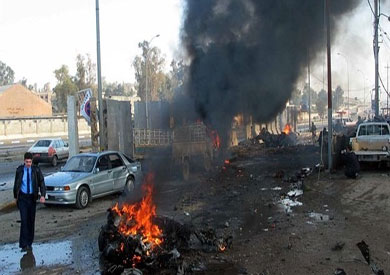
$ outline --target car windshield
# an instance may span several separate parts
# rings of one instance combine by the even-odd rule
[[[51,142],[51,140],[40,140],[33,146],[36,147],[49,147]]]
[[[86,173],[91,172],[94,166],[96,160],[96,156],[75,156],[71,158],[70,158],[65,165],[62,170],[62,171],[67,172],[82,172]]]
[[[389,130],[387,126],[388,125],[361,125],[359,131],[359,136],[370,135],[389,135]]]

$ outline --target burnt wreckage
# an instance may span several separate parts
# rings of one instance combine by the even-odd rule
[[[146,196],[141,201],[134,204],[117,204],[108,210],[107,223],[101,228],[98,240],[99,249],[101,253],[100,260],[100,267],[103,274],[121,274],[125,271],[129,274],[136,274],[134,270],[138,269],[138,274],[162,274],[180,273],[198,270],[202,264],[201,258],[192,256],[198,251],[209,252],[221,252],[232,246],[232,236],[219,236],[213,228],[197,229],[188,224],[182,224],[168,217],[156,216],[155,211],[155,206],[152,201],[152,188],[149,184]]]

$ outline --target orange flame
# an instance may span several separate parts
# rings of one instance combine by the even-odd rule
[[[133,262],[132,267],[135,268],[136,264],[140,263],[141,261],[141,256],[135,255],[134,255],[132,259]]]
[[[282,132],[286,134],[287,135],[289,135],[290,132],[292,132],[292,126],[291,128],[290,124],[287,123],[284,128]]]
[[[210,136],[213,142],[214,148],[215,148],[219,149],[220,147],[220,138],[217,132],[218,131],[212,130],[210,132]]]
[[[148,174],[145,179],[143,188],[146,194],[142,201],[134,204],[125,204],[119,207],[118,202],[112,209],[121,219],[118,228],[119,232],[126,236],[133,235],[142,235],[142,241],[151,245],[151,249],[159,245],[163,242],[162,235],[162,230],[157,225],[153,224],[153,219],[156,215],[156,207],[152,200],[153,185],[152,184],[154,176],[153,174]]]

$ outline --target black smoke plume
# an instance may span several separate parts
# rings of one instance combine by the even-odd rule
[[[233,117],[239,113],[251,115],[256,122],[268,122],[284,109],[286,103],[290,97],[298,78],[302,73],[307,63],[307,51],[310,50],[311,59],[315,58],[316,53],[325,50],[324,15],[324,0],[186,0],[184,24],[182,34],[182,41],[185,46],[191,61],[187,86],[189,97],[193,100],[197,113],[202,119],[216,128],[225,137]],[[360,2],[355,0],[330,0],[332,27],[341,16],[354,8]],[[334,34],[336,28],[332,28]]]

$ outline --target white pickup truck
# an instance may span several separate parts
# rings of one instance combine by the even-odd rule
[[[356,133],[356,137],[352,138],[351,137],[352,149],[358,158],[359,162],[371,162],[390,161],[390,128],[388,123],[384,122],[366,122],[359,125]]]

